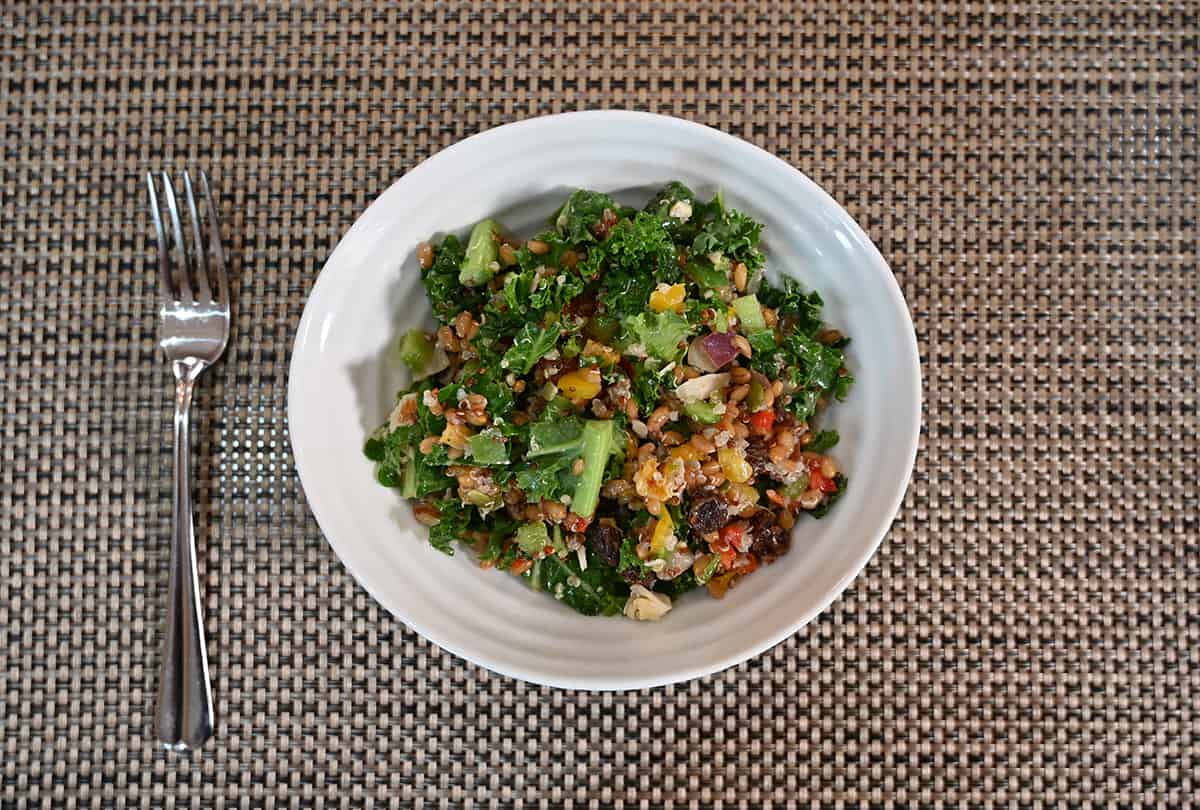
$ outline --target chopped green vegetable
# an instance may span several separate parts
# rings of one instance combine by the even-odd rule
[[[586,552],[587,569],[581,569],[575,555],[568,555],[564,558],[549,556],[543,560],[543,581],[546,590],[571,608],[585,615],[613,615],[620,613],[628,596],[628,587],[611,567],[594,553]]]
[[[699,576],[697,576],[697,582],[702,585],[707,583],[720,568],[721,560],[719,554],[713,554]]]
[[[546,546],[550,545],[550,538],[545,522],[540,522],[522,524],[517,530],[515,538],[518,545],[524,553],[532,556],[541,553]]]
[[[751,294],[737,298],[731,303],[738,318],[740,325],[745,333],[752,334],[765,331],[767,327],[760,303],[755,295]]]
[[[604,210],[608,209],[615,213],[619,206],[606,194],[580,188],[570,195],[554,219],[554,226],[561,236],[571,242],[589,242],[597,240],[594,229],[601,223]]]
[[[727,271],[714,266],[710,262],[689,261],[684,268],[684,273],[701,287],[708,289],[720,289],[729,286],[730,282]]]
[[[499,269],[497,236],[499,232],[499,226],[492,219],[484,219],[475,225],[471,233],[465,255],[459,273],[459,281],[463,286],[472,287],[483,285],[492,278]]]
[[[836,501],[840,499],[844,493],[847,487],[848,481],[844,475],[838,473],[833,480],[836,486],[835,491],[827,495],[824,501],[816,508],[806,513],[817,519],[824,517]]]
[[[543,329],[531,323],[527,323],[515,337],[512,345],[505,353],[500,363],[501,367],[518,375],[527,374],[535,364],[553,349],[560,334],[560,330],[556,325]]]
[[[648,355],[666,361],[679,360],[686,348],[683,344],[692,332],[692,328],[686,319],[672,311],[668,310],[663,312],[653,313],[643,313],[625,320],[624,325],[635,341],[634,345],[642,347]]]
[[[495,429],[488,429],[469,438],[469,454],[474,463],[480,465],[499,465],[508,463],[508,456],[503,437]]]
[[[434,342],[427,333],[419,329],[412,329],[405,334],[399,344],[399,354],[402,361],[414,372],[420,372],[428,365],[433,356],[434,350]]]
[[[595,511],[608,458],[613,446],[612,422],[592,420],[585,423],[583,428],[581,454],[584,466],[574,493],[571,506],[573,513],[589,519]]]
[[[719,408],[712,402],[705,400],[684,403],[683,408],[684,412],[688,417],[704,424],[714,424],[720,421],[721,417],[725,410],[723,405]]]
[[[529,448],[527,456],[531,458],[553,454],[574,452],[580,450],[584,427],[582,421],[574,417],[564,419],[542,421],[531,426],[529,436]]]
[[[823,430],[814,433],[809,443],[804,449],[810,452],[819,453],[823,453],[837,444],[840,438],[837,430]]]

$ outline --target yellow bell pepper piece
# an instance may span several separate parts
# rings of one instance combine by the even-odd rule
[[[577,402],[590,400],[600,393],[601,387],[601,374],[599,369],[595,367],[578,369],[565,375],[558,380],[558,389],[569,399]]]
[[[651,541],[651,550],[653,554],[658,555],[666,550],[666,544],[668,540],[674,533],[674,525],[668,511],[664,509],[660,518],[652,534]]]
[[[683,303],[685,296],[685,288],[683,284],[676,284],[671,286],[661,285],[651,294],[649,301],[650,308],[656,312],[661,312],[672,310],[678,313],[682,313],[684,309]]]
[[[753,469],[740,452],[733,448],[719,448],[718,453],[718,460],[723,472],[728,480],[735,483],[743,483],[749,480],[753,475]]]

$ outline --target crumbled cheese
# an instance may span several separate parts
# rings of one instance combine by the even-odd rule
[[[567,579],[566,583],[569,587],[574,588],[578,587],[581,583],[581,580],[576,576],[572,574]]]
[[[565,274],[561,274],[556,277],[556,281],[557,285],[561,286],[566,283],[566,278]]]
[[[427,408],[433,409],[438,403],[438,398],[432,389],[426,389],[422,396],[422,401]]]
[[[708,374],[685,381],[678,386],[675,391],[677,397],[684,403],[696,402],[707,398],[717,391],[728,386],[731,378],[729,373]]]
[[[634,433],[640,438],[646,438],[648,434],[648,429],[646,424],[640,420],[634,420],[629,424]]]
[[[653,592],[641,585],[634,584],[631,589],[631,594],[624,607],[624,615],[632,619],[654,621],[662,618],[672,607],[670,598],[663,594]]]
[[[467,400],[469,396],[465,388],[460,387],[457,393],[456,398],[459,403],[461,403]]]
[[[689,220],[693,212],[692,206],[686,200],[680,200],[675,203],[669,211],[669,216],[684,222]]]
[[[572,496],[568,494],[563,494],[559,499],[561,503],[567,506],[570,506],[572,502]]]

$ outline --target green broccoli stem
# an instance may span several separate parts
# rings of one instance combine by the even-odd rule
[[[588,420],[584,425],[582,437],[582,458],[585,466],[579,478],[572,500],[572,511],[583,518],[591,518],[596,509],[608,457],[611,452],[613,441],[612,421]]]

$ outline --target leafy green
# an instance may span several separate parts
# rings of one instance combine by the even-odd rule
[[[625,319],[623,323],[634,343],[642,345],[650,356],[666,361],[679,360],[684,350],[680,344],[684,342],[692,332],[692,328],[686,319],[671,310],[655,313],[643,313]]]
[[[789,408],[799,419],[806,419],[811,416],[822,393],[831,392],[836,396],[840,390],[844,396],[849,384],[839,382],[838,370],[842,367],[844,358],[841,350],[823,344],[811,337],[801,333],[792,333],[785,336],[779,345],[771,352],[755,352],[750,365],[771,379],[785,379],[795,389]]]
[[[698,229],[695,223],[694,213],[697,206],[695,195],[689,187],[677,181],[671,181],[646,205],[644,210],[655,216],[676,241],[687,242],[693,238]],[[679,218],[671,215],[671,211],[681,202],[686,204],[689,212],[685,218]]]
[[[534,457],[576,451],[580,449],[583,430],[583,421],[572,416],[564,419],[547,419],[533,424],[530,428],[528,457]]]
[[[628,534],[622,542],[617,570],[622,573],[628,570],[633,569],[639,577],[653,577],[654,573],[636,554],[637,539]]]
[[[505,353],[500,363],[501,367],[519,375],[526,375],[539,360],[553,349],[560,334],[560,328],[555,325],[543,329],[532,323],[526,323],[515,337],[512,345]]]
[[[470,508],[463,506],[453,499],[443,499],[435,503],[440,515],[438,523],[431,527],[429,539],[432,546],[448,555],[454,555],[454,543],[462,537],[469,525],[473,512]]]
[[[712,265],[706,258],[704,261],[689,261],[684,268],[684,273],[701,287],[709,289],[717,289],[728,287],[730,282],[726,271]]]
[[[554,226],[561,236],[571,242],[587,242],[597,240],[593,229],[601,222],[605,208],[614,212],[618,211],[618,206],[607,194],[579,188],[571,194],[554,219]]]
[[[436,318],[442,323],[448,323],[460,312],[480,306],[483,302],[483,296],[480,290],[464,287],[459,281],[460,266],[465,257],[465,250],[460,240],[453,235],[449,235],[434,250],[434,257],[430,267],[421,269],[421,278]]]
[[[824,302],[816,291],[805,293],[802,286],[792,278],[784,277],[782,288],[764,284],[757,294],[762,305],[775,309],[778,316],[795,319],[794,329],[813,336],[821,327],[821,310]]]
[[[833,392],[836,398],[840,401],[844,400],[847,396],[854,382],[855,378],[849,373],[838,376],[834,383]]]
[[[639,411],[644,416],[652,412],[660,401],[663,382],[661,376],[643,362],[632,363],[634,374],[631,380],[631,390]]]
[[[471,436],[469,440],[469,456],[475,464],[484,466],[508,464],[509,460],[507,451],[503,436],[496,430],[491,427],[475,435]]]
[[[531,556],[539,553],[551,542],[545,522],[539,522],[522,524],[517,530],[515,538],[518,545],[524,553]]]
[[[758,270],[764,263],[764,258],[758,246],[763,225],[752,218],[736,210],[729,209],[721,216],[706,224],[695,237],[692,243],[692,253],[705,255],[714,252],[722,253],[732,261],[744,263],[750,271]]]
[[[747,338],[753,352],[758,353],[769,352],[774,350],[776,346],[776,341],[775,334],[773,330],[766,329],[761,331],[750,334]]]
[[[833,493],[829,493],[823,502],[818,506],[812,510],[806,513],[817,519],[824,517],[835,502],[841,498],[847,488],[848,480],[845,476],[839,473],[835,476],[834,481],[836,488]]]
[[[602,245],[607,268],[600,285],[599,299],[609,313],[619,317],[644,311],[651,293],[658,283],[671,283],[680,279],[681,273],[677,259],[677,252],[668,232],[654,216],[645,212],[638,212],[632,220],[624,219],[619,222]]]
[[[503,378],[506,370],[496,365],[484,365],[477,362],[464,367],[462,382],[460,386],[448,386],[442,390],[438,400],[446,404],[457,400],[457,390],[461,387],[465,392],[480,394],[487,399],[487,412],[494,418],[507,418],[512,412],[514,401],[514,392]],[[451,392],[451,399],[443,399],[448,388]]]
[[[615,570],[589,549],[586,553],[587,570],[581,570],[575,555],[567,555],[564,559],[552,555],[543,559],[541,574],[542,584],[544,588],[565,604],[584,615],[614,615],[622,611],[629,592],[628,586]]]
[[[840,438],[837,430],[824,430],[814,433],[809,444],[804,447],[805,450],[816,453],[822,453],[830,449],[837,444]]]

